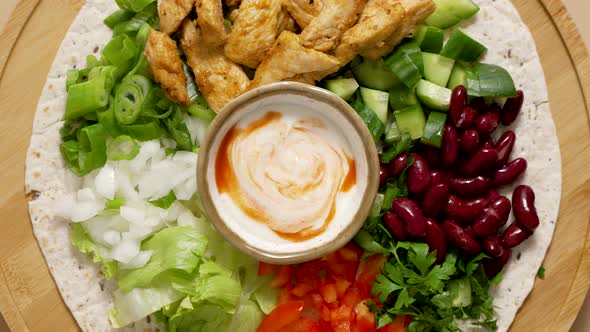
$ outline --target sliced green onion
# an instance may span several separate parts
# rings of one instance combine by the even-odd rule
[[[144,22],[140,27],[137,32],[136,39],[136,43],[139,47],[143,49],[145,46],[150,33],[151,27],[149,24]]]
[[[73,85],[79,83],[80,73],[80,71],[78,70],[68,70],[66,73],[66,91],[69,91],[69,88]]]
[[[70,86],[68,93],[64,118],[66,120],[74,119],[83,116],[88,113],[95,111],[106,106],[109,99],[109,93],[105,88],[105,80],[99,77],[95,79],[80,83]]]
[[[118,75],[120,77],[130,69],[133,64],[133,61],[139,53],[139,50],[132,39],[124,34],[116,36],[103,48],[102,53],[103,57],[108,63],[117,67]]]
[[[60,145],[60,151],[67,165],[73,173],[79,176],[83,176],[93,170],[102,167],[106,162],[106,154],[105,131],[101,124],[96,124],[85,127],[78,131],[78,141],[70,140],[65,142]]]
[[[148,202],[155,206],[163,209],[167,209],[176,201],[176,197],[173,191],[170,191],[169,194],[161,198],[156,200],[150,201]]]
[[[111,96],[109,101],[109,105],[103,109],[97,111],[96,113],[98,122],[102,124],[108,134],[112,137],[116,137],[122,134],[122,128],[117,124],[114,112],[113,97]]]
[[[144,98],[140,87],[132,82],[126,81],[121,84],[117,89],[114,99],[114,107],[115,117],[118,123],[124,125],[129,125],[136,121],[140,114],[143,101]]]
[[[140,11],[152,3],[156,1],[157,0],[115,0],[115,1],[119,7],[119,8],[135,12],[139,12]]]
[[[103,21],[105,25],[112,29],[118,24],[122,22],[130,20],[135,14],[134,12],[122,9],[119,9],[110,15],[106,18]]]
[[[207,121],[211,121],[215,118],[216,114],[207,104],[207,103],[202,96],[198,97],[187,109],[188,112],[196,117]]]
[[[151,89],[144,100],[142,107],[141,114],[144,116],[157,119],[162,119],[166,118],[170,116],[174,110],[174,108],[169,100],[167,100],[160,88],[156,86]]]
[[[67,141],[72,139],[76,139],[77,135],[77,133],[81,128],[85,127],[88,123],[85,119],[76,119],[74,120],[69,120],[64,122],[64,124],[60,130],[60,135],[62,139],[62,141]]]
[[[121,126],[121,130],[128,135],[133,138],[139,141],[147,141],[155,139],[159,139],[163,134],[163,129],[160,125],[158,120],[149,120],[140,118],[137,122],[131,125]]]
[[[101,66],[103,65],[102,61],[97,58],[93,55],[91,54],[86,57],[87,67],[87,68],[91,69],[95,67]]]
[[[149,65],[145,56],[142,51],[139,55],[138,59],[133,68],[125,77],[129,77],[135,75],[141,75],[147,77],[149,76]]]
[[[115,197],[114,199],[105,201],[105,205],[106,209],[118,209],[122,206],[125,205],[126,201],[125,197]]]
[[[117,68],[114,66],[98,66],[100,67],[95,67],[91,69],[88,75],[88,80],[92,80],[96,78],[100,78],[104,79],[105,83],[105,89],[110,93],[115,84],[117,80]]]
[[[143,96],[147,96],[147,95],[150,90],[152,86],[152,84],[150,80],[146,77],[141,75],[134,75],[125,79],[127,81],[136,85],[141,89],[142,95]]]
[[[175,109],[171,116],[167,118],[162,120],[170,135],[177,143],[177,148],[180,150],[191,151],[193,147],[191,138],[190,133],[184,121],[179,107],[175,105]]]
[[[118,161],[121,160],[130,160],[134,158],[139,152],[139,145],[134,139],[126,135],[122,135],[117,137],[112,141],[108,144],[107,151],[107,155],[110,160]]]

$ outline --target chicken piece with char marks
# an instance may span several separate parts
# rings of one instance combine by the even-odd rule
[[[323,0],[322,11],[301,31],[301,40],[303,46],[324,52],[332,51],[339,43],[341,37],[344,32],[354,25],[365,5],[366,0]]]
[[[160,31],[168,35],[170,35],[178,29],[182,22],[189,14],[195,3],[195,0],[158,0],[157,4],[157,8],[160,21]]]
[[[251,89],[274,82],[291,79],[303,73],[330,71],[328,72],[334,72],[341,66],[339,61],[335,57],[316,50],[304,47],[301,43],[299,36],[292,32],[288,31],[283,31],[279,36],[265,59],[261,62],[256,71],[255,76],[249,87]]]
[[[227,37],[227,33],[225,29],[222,4],[221,0],[196,0],[197,23],[202,32],[204,42],[211,47],[217,47],[223,45]]]
[[[182,26],[181,47],[186,56],[188,64],[192,69],[199,89],[213,111],[218,112],[228,103],[246,90],[250,82],[247,76],[241,67],[230,60],[223,53],[223,47],[212,48],[204,43],[202,32],[191,20],[185,20]]]
[[[256,68],[265,57],[284,26],[284,21],[279,18],[284,17],[281,0],[244,0],[241,4],[235,21],[225,46],[225,55],[235,62],[251,68]]]
[[[164,93],[168,98],[181,105],[188,106],[190,103],[186,87],[186,77],[183,68],[182,62],[175,42],[167,35],[161,32],[151,29],[147,40],[144,52],[150,68],[155,80],[159,82]]]

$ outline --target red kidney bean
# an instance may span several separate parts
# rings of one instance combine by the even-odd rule
[[[481,136],[488,136],[495,131],[498,126],[500,119],[499,113],[492,111],[490,111],[479,116],[475,121],[475,128]]]
[[[492,259],[483,259],[482,262],[486,276],[490,279],[499,273],[509,260],[511,256],[511,249],[504,248],[502,255],[498,258]]]
[[[458,221],[463,224],[468,224],[472,222],[480,215],[482,211],[488,204],[488,200],[484,198],[468,199],[462,199],[454,195],[449,195],[445,211],[447,218]]]
[[[455,163],[457,159],[459,151],[459,140],[457,132],[452,126],[448,125],[444,128],[444,131],[440,148],[442,161],[447,165],[451,165]]]
[[[407,183],[409,192],[414,195],[419,195],[427,189],[430,184],[431,180],[430,170],[425,160],[420,156],[416,154],[411,154],[414,160],[413,164],[409,167],[408,172],[408,179]]]
[[[486,198],[491,202],[494,201],[500,197],[502,196],[497,192],[497,191],[493,189],[489,189],[485,197]]]
[[[508,130],[502,134],[502,135],[498,140],[495,145],[495,147],[498,153],[498,166],[502,166],[507,163],[511,154],[515,141],[516,137],[514,131]]]
[[[451,96],[449,111],[450,118],[455,127],[459,119],[460,115],[466,104],[467,100],[467,89],[463,86],[458,86],[453,89]]]
[[[471,226],[468,226],[464,228],[464,231],[472,237],[474,236],[473,231]]]
[[[426,234],[425,241],[429,247],[429,251],[431,252],[436,250],[436,264],[442,263],[445,259],[447,248],[446,240],[443,232],[440,226],[433,220],[429,218],[425,218],[426,226]]]
[[[443,182],[444,180],[443,174],[441,171],[437,170],[431,170],[431,185],[434,186]]]
[[[499,214],[494,208],[486,207],[476,221],[472,224],[473,234],[477,237],[484,238],[496,233],[500,227],[504,224],[500,218]]]
[[[473,98],[469,104],[469,105],[477,111],[480,112],[485,112],[483,111],[487,110],[487,105],[484,98],[482,97],[475,97],[477,98]]]
[[[392,206],[394,211],[400,219],[404,222],[407,234],[411,238],[422,238],[426,235],[425,226],[425,222],[423,214],[419,207],[415,202],[408,198],[400,198],[393,201]]]
[[[408,161],[408,154],[404,153],[400,154],[398,154],[394,159],[389,162],[388,167],[388,171],[391,177],[399,177],[405,169],[407,167]]]
[[[440,149],[429,146],[422,146],[417,154],[420,156],[427,162],[428,166],[433,167],[438,167],[442,165],[441,153]]]
[[[464,130],[468,129],[472,127],[478,115],[477,111],[471,107],[467,105],[462,111],[457,122],[456,123],[456,128],[460,130]]]
[[[474,129],[470,129],[463,132],[460,137],[460,147],[462,152],[469,154],[475,151],[479,146],[479,136],[478,132]]]
[[[506,164],[505,164],[503,168],[496,170],[493,177],[493,186],[496,187],[513,183],[520,175],[524,173],[527,167],[527,161],[522,158],[518,158]]]
[[[463,164],[462,171],[465,175],[477,175],[481,174],[488,169],[492,167],[496,164],[498,155],[495,149],[487,148],[484,147],[477,150],[473,156],[472,156]]]
[[[383,221],[389,230],[392,234],[395,240],[400,241],[407,241],[407,235],[404,224],[402,222],[395,213],[391,212],[386,212],[383,216]]]
[[[512,248],[517,246],[529,237],[530,237],[531,233],[519,227],[517,223],[511,223],[506,229],[502,235],[502,243],[504,247],[508,248]]]
[[[521,185],[514,189],[512,199],[513,213],[518,224],[525,229],[532,233],[539,226],[539,218],[535,206],[535,195],[533,190],[529,186]]]
[[[481,247],[479,243],[462,228],[456,223],[452,221],[445,221],[442,223],[442,227],[449,243],[458,249],[470,255],[478,255],[481,251]]]
[[[495,146],[493,141],[491,137],[488,137],[487,139],[483,141],[481,146],[482,148],[493,149],[495,150]]]
[[[483,250],[492,257],[496,257],[494,258],[500,257],[503,255],[504,249],[502,246],[500,238],[496,235],[495,234],[490,236],[485,239],[484,240],[482,244]]]
[[[380,179],[380,187],[384,186],[387,181],[389,177],[388,172],[384,165],[380,165],[380,175],[379,173]]]
[[[499,196],[499,194],[498,193],[498,197],[494,199],[490,199],[490,203],[491,202],[489,206],[497,211],[501,221],[503,226],[507,221],[510,214],[511,208],[511,203],[509,199],[507,197],[503,196]]]
[[[436,185],[429,187],[426,191],[423,197],[421,206],[423,212],[425,216],[433,218],[439,218],[444,211],[447,204],[448,199],[449,195],[449,189],[448,185],[444,183],[441,183]]]
[[[488,189],[491,181],[487,177],[481,176],[469,178],[454,177],[449,180],[449,185],[452,191],[456,194],[462,197],[475,197],[480,196],[485,193]]]
[[[516,119],[522,107],[524,99],[523,91],[518,89],[516,97],[508,98],[502,109],[501,116],[501,121],[503,125],[508,126],[512,124]]]

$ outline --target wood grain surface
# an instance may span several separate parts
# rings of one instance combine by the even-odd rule
[[[33,234],[28,216],[24,183],[25,154],[29,143],[34,112],[50,66],[62,39],[82,4],[81,0],[20,0],[0,40],[0,152],[0,311],[12,331],[77,331],[78,327],[58,293]],[[547,81],[551,108],[559,137],[563,168],[563,183],[562,202],[554,239],[544,263],[546,275],[544,280],[537,280],[534,288],[514,322],[511,331],[567,331],[575,319],[590,284],[590,95],[590,58],[570,17],[559,0],[513,0],[516,6],[532,32],[537,45]]]

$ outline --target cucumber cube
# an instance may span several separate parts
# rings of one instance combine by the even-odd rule
[[[354,76],[361,85],[369,88],[383,91],[387,91],[396,85],[400,84],[399,80],[389,68],[385,64],[382,59],[376,60],[371,60],[363,57],[362,61],[353,64],[351,68]]]
[[[426,106],[435,110],[447,112],[450,104],[451,90],[440,86],[428,81],[424,80],[420,80],[416,88],[416,93],[419,100]]]
[[[408,133],[412,139],[416,139],[421,138],[424,134],[424,130],[426,122],[425,116],[423,111],[420,105],[414,105],[394,112],[395,119],[398,127],[401,133]]]
[[[376,116],[380,119],[384,125],[387,121],[387,117],[389,97],[389,93],[377,90],[361,87],[360,92],[362,98],[367,107],[374,112]]]
[[[416,97],[414,89],[410,89],[404,85],[400,85],[393,88],[389,91],[389,104],[393,110],[398,110],[409,106],[418,104],[418,101]]]
[[[452,90],[456,87],[460,85],[467,87],[467,74],[465,66],[459,62],[456,62],[451,73],[451,75],[448,82],[447,87]]]
[[[424,75],[425,79],[443,87],[446,87],[453,68],[454,66],[455,60],[446,57],[441,55],[430,53],[423,52],[423,57],[425,69]]]
[[[451,35],[449,39],[440,53],[442,55],[454,59],[469,62],[477,61],[483,53],[487,51],[487,48],[466,34],[460,29],[456,29]]]
[[[429,115],[426,123],[423,137],[421,138],[421,142],[424,144],[439,148],[441,144],[442,140],[443,132],[446,121],[447,115],[446,113],[432,111]]]
[[[347,100],[351,98],[359,87],[359,85],[354,78],[336,78],[338,79],[329,80],[325,81],[325,85],[326,89],[332,92],[340,97],[345,100]]]
[[[442,30],[436,27],[430,26],[420,25],[416,30],[414,34],[414,38],[419,45],[421,50],[424,52],[436,53],[440,52],[443,46],[444,34]]]

